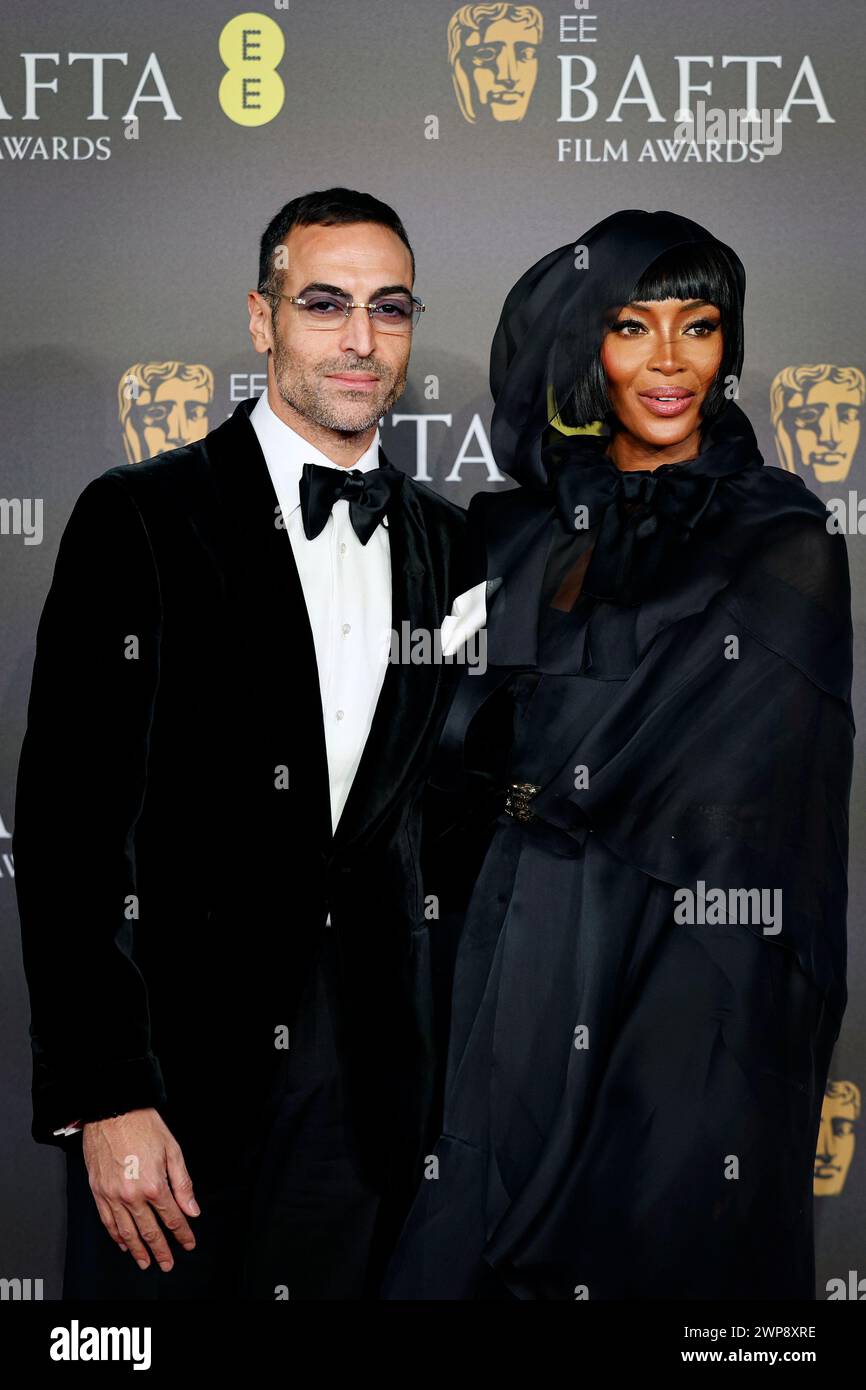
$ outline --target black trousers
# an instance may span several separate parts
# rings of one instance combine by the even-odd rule
[[[264,1138],[246,1153],[235,1178],[220,1190],[195,1191],[202,1215],[190,1221],[197,1248],[187,1253],[168,1235],[175,1263],[170,1273],[161,1272],[154,1260],[145,1272],[112,1241],[101,1222],[90,1188],[79,1137],[70,1136],[67,1158],[67,1237],[63,1299],[279,1299],[374,1299],[395,1237],[395,1214],[359,1171],[346,1123],[341,1079],[334,1039],[333,933],[323,928],[319,957],[311,973],[271,1097]],[[220,1143],[219,1126],[232,1122],[223,1115],[214,1120],[214,1144]]]

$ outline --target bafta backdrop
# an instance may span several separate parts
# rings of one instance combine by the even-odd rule
[[[247,11],[227,0],[192,0],[185,4],[44,0],[43,4],[6,3],[0,16],[0,182],[3,186],[3,495],[0,499],[3,673],[0,736],[0,913],[3,947],[2,1281],[10,1296],[59,1297],[62,1254],[63,1169],[60,1152],[30,1140],[28,1009],[18,938],[12,849],[14,786],[38,621],[63,529],[77,495],[97,474],[200,439],[266,383],[246,332],[245,295],[256,283],[258,237],[277,207],[309,189],[342,185],[371,192],[399,210],[418,257],[416,287],[428,307],[414,343],[407,391],[380,427],[388,456],[403,470],[464,507],[477,490],[510,488],[491,451],[488,353],[504,294],[528,265],[618,208],[670,209],[696,219],[737,250],[748,271],[746,371],[737,389],[768,464],[797,474],[828,508],[828,523],[846,535],[855,600],[855,716],[866,725],[863,624],[866,589],[866,447],[860,435],[864,396],[863,180],[855,177],[865,120],[862,60],[866,12],[842,0],[791,0],[784,6],[702,0],[547,0],[532,4],[331,0],[327,7],[284,0]],[[827,1083],[814,1169],[818,1298],[866,1298],[866,1148],[859,1134],[866,1067],[866,962],[862,926],[866,901],[866,783],[860,759],[851,802],[848,1007]],[[90,826],[76,819],[65,826],[80,874],[88,873]],[[231,857],[235,827],[225,824],[221,852]],[[44,845],[46,876],[57,846]]]

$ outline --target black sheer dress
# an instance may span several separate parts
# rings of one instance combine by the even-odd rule
[[[392,1299],[577,1299],[814,1299],[812,1170],[824,1085],[845,1005],[847,821],[852,755],[850,591],[845,540],[828,532],[826,510],[797,477],[764,465],[747,416],[731,401],[693,460],[648,472],[620,474],[597,436],[563,439],[540,450],[546,486],[477,496],[469,509],[488,579],[488,673],[464,677],[445,730],[440,765],[454,784],[498,786],[503,791],[465,917],[456,962],[442,1129],[388,1274],[383,1296]],[[496,734],[491,764],[482,766],[486,723],[506,709],[512,726],[510,748]],[[459,830],[441,861],[456,868],[463,837]],[[588,504],[591,526],[575,531],[575,507]]]

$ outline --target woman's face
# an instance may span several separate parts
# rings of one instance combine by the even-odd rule
[[[699,428],[701,407],[722,362],[723,346],[720,308],[700,300],[670,299],[629,304],[619,310],[608,328],[601,349],[601,359],[607,378],[607,389],[611,404],[622,428],[645,444],[657,447],[672,446],[684,441]]]

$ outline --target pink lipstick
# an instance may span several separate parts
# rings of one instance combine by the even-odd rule
[[[638,393],[639,397],[644,405],[655,415],[665,417],[673,417],[684,413],[689,407],[694,398],[695,392],[678,387],[664,388],[660,387]]]

